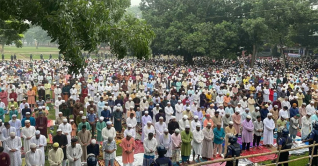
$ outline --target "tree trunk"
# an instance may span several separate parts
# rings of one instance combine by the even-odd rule
[[[184,55],[183,58],[184,58],[184,62],[190,65],[193,65],[194,63],[193,59],[193,55],[191,54],[186,54],[188,55]]]
[[[257,48],[256,44],[253,44],[253,49],[252,56],[251,60],[250,67],[253,68],[255,61],[257,52]]]
[[[4,53],[4,49],[5,45],[4,43],[2,44],[1,45],[1,53]]]
[[[38,49],[39,43],[40,42],[36,42],[36,49]]]

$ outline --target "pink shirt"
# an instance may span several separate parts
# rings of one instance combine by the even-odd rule
[[[178,148],[175,148],[179,146],[180,148],[181,142],[181,134],[179,133],[177,137],[174,132],[171,136],[172,142],[172,149],[176,149]]]

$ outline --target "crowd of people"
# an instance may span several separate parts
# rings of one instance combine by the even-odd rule
[[[274,134],[277,133],[277,139],[281,138],[283,129],[287,129],[294,142],[300,131],[301,139],[306,140],[312,131],[312,123],[318,120],[318,93],[317,72],[310,67],[314,61],[306,60],[288,59],[285,65],[278,60],[258,60],[253,68],[247,67],[248,63],[243,63],[227,60],[209,60],[202,58],[196,59],[193,65],[188,65],[179,59],[172,58],[167,59],[136,60],[132,59],[116,60],[111,59],[101,60],[87,59],[84,72],[79,74],[68,74],[67,62],[61,60],[15,61],[5,61],[1,62],[0,95],[0,157],[7,166],[22,166],[21,153],[25,153],[25,159],[26,165],[44,166],[48,134],[53,134],[52,144],[54,148],[48,151],[48,161],[51,166],[80,166],[82,162],[87,162],[92,153],[97,158],[102,157],[106,165],[114,165],[117,149],[121,147],[123,164],[132,166],[134,161],[135,140],[139,140],[143,143],[144,151],[143,166],[149,166],[154,163],[157,153],[157,146],[163,146],[166,151],[164,156],[171,159],[172,163],[181,164],[189,164],[190,155],[196,161],[210,160],[216,157],[228,157],[231,149],[229,139],[241,137],[242,149],[248,151],[252,148],[259,148],[262,137],[264,145],[271,148],[274,144]],[[48,129],[47,125],[49,120],[55,120],[55,125]],[[48,114],[54,114],[55,119],[48,119]],[[117,138],[121,138],[120,144],[116,144]]]

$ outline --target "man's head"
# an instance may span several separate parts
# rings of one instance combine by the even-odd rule
[[[36,150],[36,144],[35,143],[31,143],[30,146],[31,152],[33,152],[33,154]]]
[[[6,129],[9,129],[10,127],[10,123],[6,122],[5,121],[4,125]]]
[[[217,123],[217,129],[221,129],[221,123]]]
[[[175,135],[177,135],[181,132],[180,131],[177,127],[177,129],[175,129]]]
[[[153,133],[151,131],[148,135],[148,139],[151,140],[153,137]]]
[[[169,131],[166,127],[164,130],[164,134],[167,135],[169,134]]]
[[[10,138],[13,139],[15,138],[16,134],[15,132],[10,132]]]
[[[96,139],[92,139],[91,142],[92,145],[96,145]]]
[[[113,141],[113,137],[108,137],[107,141],[110,143]],[[96,145],[96,141],[95,139],[95,143]]]
[[[163,123],[164,119],[161,115],[159,118],[159,122],[162,123]]]
[[[234,121],[230,121],[229,123],[229,127],[232,128],[234,123],[232,122]]]
[[[82,130],[81,128],[82,132],[84,132],[86,131],[86,125],[82,125]]]
[[[199,124],[196,125],[196,130],[199,131],[200,131],[201,127],[201,125]]]
[[[82,118],[81,118],[83,123],[87,122],[86,121],[86,116],[82,116]]]
[[[72,138],[71,141],[71,146],[74,148],[75,147],[78,140],[76,138]],[[86,126],[85,125],[85,127],[86,127]]]
[[[267,115],[268,119],[272,119],[272,113],[268,113]]]
[[[107,129],[110,129],[112,126],[112,122],[111,121],[107,121],[106,126],[107,124]]]
[[[67,124],[67,119],[65,118],[62,120],[64,125]]]
[[[57,142],[56,141],[53,145],[54,152],[55,150],[56,152],[59,147],[59,143]]]
[[[30,120],[25,120],[25,125],[26,127],[30,127]]]
[[[300,118],[300,114],[296,114],[294,117],[295,119],[299,119]]]
[[[190,125],[186,125],[185,128],[186,133],[189,133],[190,129]]]
[[[251,116],[249,115],[247,115],[246,120],[248,123],[251,119]]]
[[[39,139],[40,137],[40,131],[38,130],[37,129],[35,133],[36,139]]]

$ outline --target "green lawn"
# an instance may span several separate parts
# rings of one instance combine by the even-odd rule
[[[29,60],[31,54],[33,55],[33,59],[38,60],[36,59],[40,59],[40,55],[42,54],[44,59],[49,59],[50,54],[51,54],[53,59],[57,59],[58,58],[59,50],[57,47],[41,47],[41,46],[36,49],[36,47],[26,47],[18,48],[14,46],[5,46],[4,49],[5,60],[6,58],[7,60],[11,59],[11,55],[17,54],[16,55],[18,60],[19,59],[24,59]],[[97,58],[94,56],[92,56],[92,58]],[[100,51],[103,52],[105,51]],[[0,58],[1,60],[1,56]]]
[[[290,161],[289,166],[304,166],[308,164],[308,159],[302,159],[297,161],[291,162]],[[306,156],[308,156],[308,152],[304,153],[306,154],[300,155],[292,155],[289,157],[289,161],[290,160]],[[266,161],[264,162],[258,163],[263,165],[267,164],[269,164],[272,162],[270,161]]]

